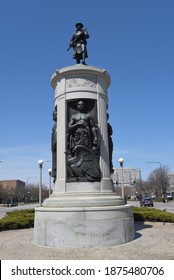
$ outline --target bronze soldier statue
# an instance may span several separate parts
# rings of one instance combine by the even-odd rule
[[[76,63],[79,64],[80,62],[80,60],[82,60],[82,64],[86,64],[85,60],[88,56],[87,49],[87,40],[85,40],[89,38],[89,35],[85,28],[84,30],[83,28],[83,24],[82,23],[78,23],[74,26],[76,26],[76,31],[73,35],[70,42],[69,47],[67,51],[68,51],[72,46],[74,50],[73,53],[73,58],[76,59]]]

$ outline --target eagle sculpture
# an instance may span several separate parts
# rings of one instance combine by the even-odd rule
[[[67,162],[69,174],[69,180],[76,181],[90,181],[88,182],[100,181],[101,177],[101,173],[99,165],[99,158],[94,151],[82,145],[77,145],[73,150],[73,156],[69,150],[67,153]]]

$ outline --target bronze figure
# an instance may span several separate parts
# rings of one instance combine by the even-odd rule
[[[110,168],[110,173],[113,173],[114,172],[112,159],[113,149],[113,143],[112,136],[113,132],[112,127],[109,122],[107,122],[108,132],[108,138],[109,152]],[[107,112],[107,120],[109,119],[109,115]]]
[[[74,50],[73,53],[73,58],[76,59],[76,63],[79,64],[82,59],[82,64],[86,64],[85,60],[88,56],[87,47],[87,40],[85,40],[89,38],[89,35],[86,29],[87,28],[83,29],[83,25],[82,23],[78,23],[77,22],[76,27],[77,28],[71,39],[68,50],[69,50],[72,46]]]
[[[83,100],[79,100],[77,104],[77,109],[79,112],[74,115],[72,115],[70,121],[68,125],[68,129],[70,136],[70,149],[73,150],[73,148],[77,145],[82,145],[88,148],[91,148],[97,146],[97,137],[96,126],[90,114],[86,112],[85,111],[85,104]]]
[[[56,106],[54,111],[53,114],[53,121],[55,122],[53,127],[52,129],[51,142],[52,158],[52,174],[51,174],[53,178],[53,180],[54,184],[56,180],[57,162],[57,106]]]
[[[100,181],[101,175],[99,164],[99,147],[98,126],[94,122],[91,114],[85,110],[85,103],[82,99],[77,102],[77,113],[71,115],[70,120],[68,124],[67,145],[67,152],[66,150],[67,157],[68,181],[88,181],[92,182],[96,181]]]

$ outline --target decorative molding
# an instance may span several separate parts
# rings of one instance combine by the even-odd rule
[[[91,79],[83,78],[68,78],[66,81],[66,86],[67,88],[80,87],[89,87],[93,88],[96,87],[96,83]]]

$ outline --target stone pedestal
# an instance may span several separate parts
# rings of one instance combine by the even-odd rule
[[[34,240],[36,244],[58,248],[71,247],[94,247],[111,246],[128,242],[134,239],[134,224],[132,211],[132,207],[124,204],[123,199],[113,192],[113,185],[110,176],[110,166],[108,137],[107,114],[108,101],[107,90],[110,84],[110,78],[106,70],[86,65],[77,64],[75,65],[56,70],[51,79],[51,84],[55,91],[55,105],[57,108],[57,121],[56,125],[57,141],[57,167],[56,180],[53,194],[43,202],[43,207],[39,207],[35,209]],[[68,104],[72,104],[79,100],[83,100],[92,105],[100,136],[99,138],[100,142],[99,147],[100,151],[99,164],[101,172],[101,179],[97,181],[78,181],[68,180],[67,167],[67,140]]]

